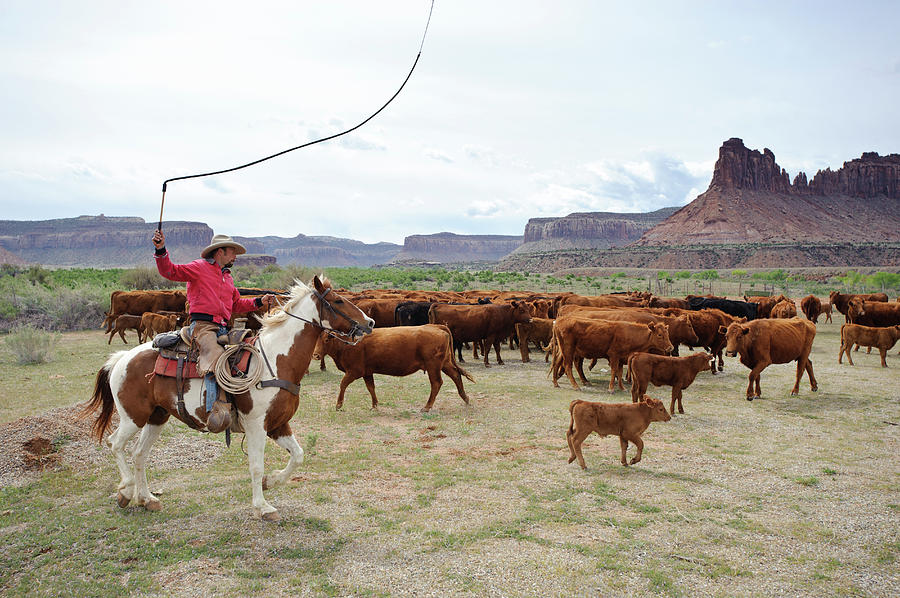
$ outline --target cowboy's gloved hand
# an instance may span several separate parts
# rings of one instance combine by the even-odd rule
[[[152,241],[156,249],[162,249],[165,245],[165,235],[159,230],[155,231],[153,236]]]

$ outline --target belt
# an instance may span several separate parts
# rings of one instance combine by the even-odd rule
[[[219,317],[204,313],[190,313],[191,321],[203,321],[212,322],[224,326],[225,324],[224,320]]]

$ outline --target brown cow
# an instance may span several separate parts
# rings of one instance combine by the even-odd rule
[[[842,294],[836,291],[832,291],[829,296],[830,304],[839,312],[845,316],[846,322],[851,322],[847,319],[847,315],[850,299],[857,298],[863,301],[868,301],[887,302],[887,295],[884,293],[860,294]]]
[[[748,302],[757,304],[757,318],[766,318],[773,317],[771,313],[774,307],[782,300],[787,300],[787,298],[782,295],[774,296],[748,296],[744,295],[744,300]]]
[[[726,327],[736,321],[746,321],[742,318],[737,318],[718,309],[711,308],[695,311],[670,308],[660,311],[666,315],[678,315],[685,314],[689,317],[692,326],[699,339],[697,346],[703,347],[718,358],[718,371],[723,371],[724,367],[723,351],[726,344],[724,334],[719,331],[722,326]]]
[[[406,376],[422,370],[427,373],[431,386],[430,395],[422,411],[430,411],[442,384],[441,371],[447,374],[455,384],[459,395],[467,405],[469,401],[460,376],[476,381],[454,360],[451,334],[447,326],[428,324],[421,326],[407,326],[382,329],[375,328],[370,335],[364,336],[355,346],[326,335],[321,338],[321,353],[331,356],[337,368],[345,373],[340,383],[340,388],[336,406],[337,411],[342,408],[345,391],[348,385],[358,378],[363,378],[372,400],[372,409],[377,408],[378,402],[375,392],[373,373],[395,376]]]
[[[522,362],[526,363],[530,361],[528,345],[529,341],[537,343],[540,345],[549,345],[551,341],[552,335],[553,319],[545,318],[532,317],[531,321],[527,323],[517,323],[515,326],[516,332],[519,342],[519,346]],[[548,359],[550,354],[545,352],[545,363]]]
[[[582,358],[608,358],[611,374],[608,391],[613,392],[617,382],[620,389],[624,390],[622,379],[622,368],[630,354],[636,352],[649,352],[652,348],[665,354],[674,349],[668,335],[667,325],[658,323],[641,324],[567,316],[555,320],[553,338],[554,352],[551,370],[554,386],[558,387],[558,380],[564,370],[573,388],[580,390],[574,378],[572,371],[574,364],[584,385],[590,385],[583,372]]]
[[[108,344],[110,344],[112,339],[117,332],[120,335],[124,343],[128,344],[124,334],[126,329],[134,329],[138,335],[138,341],[140,344],[143,333],[142,321],[142,315],[124,314],[116,317],[113,321],[113,325],[110,330]]]
[[[638,403],[626,403],[608,404],[578,400],[570,402],[570,425],[566,433],[567,442],[570,450],[569,464],[577,458],[582,470],[586,468],[581,448],[584,440],[594,431],[600,436],[617,435],[620,440],[622,466],[628,466],[627,451],[629,440],[637,447],[637,452],[630,462],[633,466],[641,460],[643,445],[641,436],[651,422],[658,421],[664,422],[672,419],[661,401],[646,396]]]
[[[577,305],[593,307],[640,307],[644,301],[639,297],[623,294],[611,294],[595,296],[585,296],[573,294],[561,298],[558,307],[565,305]]]
[[[652,308],[677,308],[687,310],[691,309],[690,308],[688,301],[684,299],[661,297],[653,297],[648,301],[648,306]]]
[[[832,322],[832,305],[830,301],[821,301],[821,310],[820,315],[824,315],[826,319],[825,322],[828,323]]]
[[[808,374],[812,391],[817,391],[817,384],[809,356],[817,328],[811,321],[794,318],[786,320],[778,319],[755,320],[745,323],[733,323],[723,330],[726,337],[726,354],[733,356],[739,354],[741,363],[751,369],[747,391],[747,400],[761,397],[760,374],[768,365],[786,363],[796,360],[797,366],[795,383],[790,395],[798,394],[800,380],[804,371]]]
[[[852,361],[850,350],[854,344],[869,347],[878,347],[880,354],[882,367],[888,367],[886,361],[886,354],[896,343],[900,336],[900,325],[885,327],[873,327],[854,324],[844,324],[841,328],[841,346],[839,354],[838,363],[842,363],[843,354],[846,353],[850,365],[854,365]]]
[[[358,308],[375,321],[375,328],[384,328],[396,326],[395,319],[395,311],[398,304],[406,300],[405,296],[396,298],[386,298],[364,299],[352,301]]]
[[[110,309],[106,314],[106,319],[103,325],[107,326],[107,333],[111,330],[113,322],[118,316],[126,314],[142,314],[146,312],[177,311],[175,312],[185,312],[186,295],[184,290],[137,290],[135,291],[115,291],[111,293],[110,302]]]
[[[846,315],[850,323],[866,326],[883,327],[900,324],[900,303],[892,302],[864,301],[857,298],[852,298],[849,302]]]
[[[786,300],[779,301],[771,310],[769,317],[785,319],[796,317],[797,313],[796,307],[793,301],[789,299],[784,299]]]
[[[528,307],[524,302],[513,301],[507,304],[457,305],[433,304],[429,310],[429,323],[446,325],[451,332],[460,361],[462,361],[461,345],[463,342],[484,343],[484,366],[491,367],[488,361],[490,347],[494,346],[498,365],[503,365],[499,343],[513,333],[515,324],[529,322],[531,318]]]
[[[677,348],[680,343],[692,347],[699,345],[699,338],[694,330],[689,316],[685,314],[677,315],[669,315],[653,313],[643,308],[597,308],[574,305],[565,305],[560,310],[560,316],[568,316],[587,317],[597,319],[643,323],[657,322],[667,325],[669,337],[674,347],[673,354],[677,356]]]
[[[694,380],[699,372],[710,370],[715,376],[715,356],[707,353],[696,353],[692,355],[683,357],[662,356],[645,353],[635,353],[629,358],[628,363],[629,372],[632,378],[632,401],[637,402],[646,392],[649,382],[658,387],[665,385],[673,387],[669,413],[674,414],[677,400],[679,414],[684,413],[682,402],[682,390],[688,387]]]
[[[178,324],[178,315],[174,314],[163,315],[151,312],[147,312],[141,315],[142,339],[140,337],[138,342],[144,342],[159,333],[175,330]]]
[[[817,323],[817,319],[822,312],[822,303],[820,299],[814,295],[810,294],[802,299],[800,303],[801,310],[808,319],[814,323]]]

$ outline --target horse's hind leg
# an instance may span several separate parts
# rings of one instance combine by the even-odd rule
[[[142,430],[140,436],[133,453],[135,481],[135,499],[138,505],[144,506],[148,511],[158,511],[161,507],[160,502],[149,490],[146,473],[146,463],[152,445],[158,438],[162,429],[162,425],[153,425],[148,423]]]
[[[126,462],[125,447],[127,443],[139,429],[135,423],[126,415],[120,413],[120,426],[107,438],[107,443],[113,454],[120,472],[121,479],[118,487],[117,504],[122,508],[126,507],[134,496],[135,484],[134,469]]]
[[[303,462],[304,456],[304,452],[293,434],[288,424],[280,428],[270,435],[276,444],[289,452],[289,459],[284,469],[275,471],[263,477],[262,486],[263,490],[271,488],[279,484],[287,482],[295,469]]]

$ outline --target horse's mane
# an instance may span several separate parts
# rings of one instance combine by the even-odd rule
[[[294,284],[289,290],[290,296],[281,309],[265,315],[261,319],[262,326],[270,328],[277,327],[291,319],[285,312],[295,306],[312,293],[313,288],[304,283],[298,279],[294,279]],[[320,275],[319,278],[325,287],[330,287],[331,284],[327,277]]]

